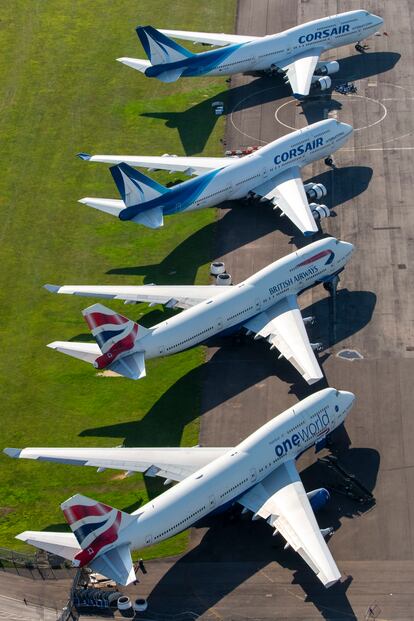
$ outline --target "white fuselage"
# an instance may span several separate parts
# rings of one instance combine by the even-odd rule
[[[150,332],[137,341],[134,351],[145,351],[145,359],[173,354],[198,344],[215,335],[244,324],[247,320],[264,311],[289,295],[295,295],[343,269],[353,252],[353,245],[330,237],[311,244],[271,264],[236,286],[231,286],[220,296],[211,298],[151,328]],[[305,266],[297,267],[305,261]]]
[[[187,528],[202,518],[224,506],[230,505],[251,488],[288,460],[294,459],[304,451],[315,444],[343,422],[354,401],[352,393],[327,388],[307,398],[270,421],[255,432],[240,444],[190,476],[133,513],[137,518],[136,522],[122,531],[120,538],[135,548],[141,548],[166,539]]]
[[[251,192],[255,191],[262,185],[274,179],[277,185],[277,176],[293,166],[301,168],[315,161],[325,158],[339,149],[344,145],[353,132],[353,128],[349,125],[332,119],[326,119],[284,136],[263,147],[258,151],[232,162],[230,166],[220,169],[208,183],[199,196],[187,205],[184,197],[182,201],[182,208],[178,207],[176,211],[189,211],[214,206],[224,201],[243,198]],[[199,183],[203,176],[201,176],[193,181]],[[191,184],[193,180],[189,180],[186,184]],[[212,174],[207,172],[206,177]]]
[[[250,71],[265,71],[274,66],[278,67],[309,49],[320,49],[324,52],[331,49],[340,47],[363,40],[373,35],[382,23],[382,19],[364,10],[356,10],[308,22],[302,25],[297,26],[278,34],[270,35],[243,45],[236,50],[204,75],[215,75],[232,74]]]

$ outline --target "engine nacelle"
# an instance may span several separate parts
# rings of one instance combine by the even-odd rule
[[[232,284],[232,279],[230,274],[226,273],[222,273],[217,275],[216,280],[216,285],[221,286],[228,286]]]
[[[210,274],[214,276],[217,276],[226,272],[226,270],[224,262],[216,261],[211,263],[210,268]]]
[[[312,79],[312,85],[316,88],[322,91],[326,90],[330,88],[331,88],[332,82],[331,78],[328,75],[324,77],[319,77],[314,75]]]
[[[321,76],[331,75],[339,71],[339,63],[336,61],[328,61],[330,62],[326,62],[318,63],[315,71],[314,75]]]
[[[315,203],[312,203],[308,206],[310,206],[315,221],[318,221],[322,219],[330,217],[331,213],[330,214],[330,209],[325,205],[319,205]]]
[[[327,195],[327,190],[325,186],[321,183],[313,184],[315,183],[308,183],[303,186],[308,197],[313,200],[319,200]]]
[[[327,504],[330,499],[330,495],[327,489],[323,488],[319,488],[307,493],[308,498],[314,512],[315,512],[322,508]]]

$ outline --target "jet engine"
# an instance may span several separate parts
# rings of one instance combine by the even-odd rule
[[[319,77],[315,75],[314,75],[312,79],[312,83],[313,87],[318,89],[322,91],[326,90],[330,88],[332,84],[332,81],[328,74],[326,77]]]
[[[330,499],[330,495],[327,489],[323,488],[319,488],[307,493],[308,498],[314,512],[315,512],[322,508],[327,504]]]
[[[312,183],[308,183],[303,186],[308,197],[313,200],[319,200],[327,195],[327,189],[323,184],[319,183],[316,184]]]
[[[319,205],[315,203],[310,203],[309,207],[310,207],[313,216],[316,222],[322,219],[330,217],[331,213],[330,214],[330,209],[325,205]]]
[[[330,62],[318,63],[314,74],[314,75],[319,76],[324,76],[331,75],[339,71],[339,63],[336,61],[328,61]]]

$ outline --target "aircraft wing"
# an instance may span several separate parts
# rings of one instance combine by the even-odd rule
[[[7,448],[3,450],[9,457],[24,459],[28,459],[80,466],[89,466],[105,469],[116,469],[131,472],[144,472],[149,476],[157,476],[176,481],[181,481],[193,473],[227,452],[230,448],[214,447],[193,447],[189,448],[181,447],[153,448],[30,448],[23,449]]]
[[[285,71],[288,77],[294,96],[303,97],[309,95],[313,75],[320,58],[320,54],[323,52],[323,48],[317,48],[312,50],[308,50],[292,59],[289,59],[284,63],[279,64],[278,66]]]
[[[131,286],[103,286],[75,285],[61,286],[46,284],[45,288],[49,291],[54,293],[76,295],[86,297],[106,298],[124,300],[128,303],[147,302],[152,305],[161,304],[171,308],[178,307],[184,309],[190,308],[201,302],[222,294],[226,291],[226,287],[214,285],[153,285]]]
[[[293,461],[289,461],[275,470],[241,497],[238,501],[241,505],[254,512],[255,515],[263,518],[281,534],[290,546],[300,555],[316,574],[326,588],[331,586],[339,580],[341,576],[336,564],[321,533],[307,495]]]
[[[300,173],[300,169],[295,165],[260,186],[254,189],[255,193],[270,201],[275,201],[284,214],[288,217],[299,230],[306,235],[310,235],[318,231],[318,228],[309,206]]]
[[[262,38],[263,37],[252,36],[217,33],[210,33],[187,31],[159,29],[159,31],[168,36],[173,38],[219,46],[222,46],[234,44],[241,44]]]
[[[246,329],[256,334],[255,338],[266,338],[273,348],[277,348],[280,352],[299,372],[310,385],[318,381],[323,377],[319,364],[311,347],[296,296],[290,295],[275,304],[265,311],[260,313],[243,324]]]
[[[132,166],[144,168],[151,170],[164,170],[182,172],[187,175],[200,175],[206,172],[226,167],[234,163],[235,158],[229,157],[191,157],[167,155],[163,156],[140,156],[118,155],[90,155],[85,153],[78,154],[81,159],[93,162],[107,163],[112,164],[126,163]]]

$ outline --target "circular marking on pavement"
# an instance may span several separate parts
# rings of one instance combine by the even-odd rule
[[[342,100],[346,101],[351,99],[368,101],[377,105],[380,111],[379,118],[369,124],[359,127],[354,127],[354,132],[361,131],[372,127],[382,122],[387,117],[387,108],[382,102],[376,99],[362,95],[351,94],[351,95],[340,96]],[[285,102],[278,107],[275,112],[275,118],[278,123],[290,130],[296,131],[299,128],[285,123],[281,118],[281,113],[285,107],[293,103],[297,103],[296,100],[290,100]],[[335,99],[340,94],[335,93]],[[331,118],[328,114],[328,118]]]

